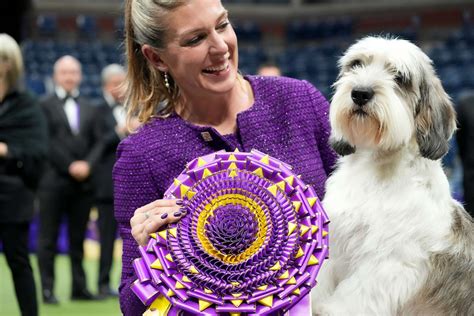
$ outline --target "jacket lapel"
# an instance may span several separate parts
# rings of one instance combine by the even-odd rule
[[[86,128],[85,124],[87,124],[88,107],[82,105],[82,98],[78,98],[76,102],[78,107],[79,107],[79,133],[80,133],[85,130],[86,130]]]
[[[54,104],[55,110],[54,108],[54,113],[56,113],[59,115],[60,119],[67,128],[70,133],[72,134],[72,131],[64,109],[64,106],[62,100],[61,100],[57,97],[56,96]]]

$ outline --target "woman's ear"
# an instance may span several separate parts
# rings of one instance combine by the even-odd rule
[[[156,50],[156,49],[147,44],[144,44],[141,48],[142,53],[148,61],[151,64],[160,71],[163,72],[168,72],[168,67],[161,58],[159,54]]]

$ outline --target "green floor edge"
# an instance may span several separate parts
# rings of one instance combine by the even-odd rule
[[[36,256],[32,255],[31,260],[33,267],[35,276],[40,312],[40,316],[114,316],[121,315],[119,306],[118,299],[114,298],[99,301],[85,302],[70,301],[71,283],[71,278],[70,265],[68,257],[63,255],[58,256],[56,260],[56,276],[55,293],[61,304],[57,306],[43,305],[40,298],[39,274]],[[0,315],[5,316],[16,316],[20,314],[15,295],[13,283],[10,271],[7,265],[4,255],[0,253]],[[89,289],[95,294],[97,290],[98,260],[85,260],[84,265],[87,275]],[[111,274],[112,283],[115,287],[118,285],[120,276],[120,262],[116,260],[113,266],[113,270]]]

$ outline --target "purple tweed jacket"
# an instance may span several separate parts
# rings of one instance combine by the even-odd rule
[[[130,219],[136,209],[155,200],[160,199],[175,177],[179,175],[189,161],[196,157],[224,149],[232,152],[237,148],[241,151],[258,150],[292,165],[296,173],[301,174],[303,180],[314,187],[319,197],[323,198],[325,181],[335,165],[336,155],[329,146],[328,139],[330,132],[328,116],[328,103],[324,96],[308,82],[282,77],[269,77],[247,76],[254,93],[255,101],[251,108],[238,114],[237,119],[238,132],[234,135],[220,135],[213,127],[200,127],[190,124],[174,114],[164,119],[157,118],[144,125],[138,132],[123,140],[118,149],[117,160],[114,168],[115,214],[123,241],[122,276],[120,291],[120,299],[121,309],[124,315],[140,315],[145,311],[145,307],[129,288],[136,278],[131,262],[139,256],[137,245],[131,234]]]

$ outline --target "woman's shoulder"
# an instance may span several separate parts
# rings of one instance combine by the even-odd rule
[[[299,99],[315,96],[324,98],[318,89],[308,81],[282,76],[275,77],[269,76],[247,76],[247,78],[251,84],[255,92],[260,98],[265,100],[270,99],[279,99],[283,98],[285,99],[297,97]]]
[[[186,125],[174,115],[165,118],[155,117],[140,126],[137,130],[121,141],[119,149],[125,149],[135,151],[138,153],[146,153],[152,151],[159,154],[159,150],[154,149],[167,148],[171,146],[176,146],[180,131],[186,130]]]
[[[19,106],[26,107],[32,106],[36,105],[37,101],[36,102],[37,99],[33,94],[27,91],[14,91],[7,95],[6,99],[10,99],[12,103],[13,102]]]
[[[262,76],[257,75],[253,76],[246,76],[246,77],[252,85],[254,87],[261,89],[275,90],[277,91],[283,88],[294,90],[303,89],[303,90],[312,89],[316,89],[313,85],[307,81],[283,76]]]
[[[148,122],[144,123],[137,128],[137,130],[132,133],[126,138],[123,140],[127,143],[132,144],[145,145],[154,140],[160,139],[163,132],[172,125],[171,118],[151,118]]]
[[[278,111],[278,108],[282,109],[282,108],[296,111],[300,111],[304,108],[311,108],[313,112],[315,108],[323,108],[327,107],[327,101],[324,95],[308,81],[291,78],[282,76],[278,77],[249,76],[247,77],[253,88],[256,102],[264,105],[266,104],[269,110]]]
[[[14,105],[12,108],[16,114],[20,114],[26,116],[41,116],[42,114],[38,101],[38,97],[32,93],[28,91],[15,91],[7,96],[6,100]]]

